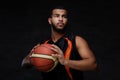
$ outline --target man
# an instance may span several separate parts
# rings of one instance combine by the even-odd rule
[[[96,59],[93,53],[89,47],[85,39],[84,39],[80,36],[68,33],[66,30],[67,30],[68,24],[67,26],[68,20],[68,13],[67,9],[62,6],[57,6],[51,10],[51,14],[49,18],[48,17],[48,21],[51,27],[51,39],[48,40],[47,43],[50,43],[52,47],[51,49],[57,53],[52,55],[52,56],[57,57],[59,62],[58,64],[52,71],[43,73],[42,72],[43,80],[83,80],[83,71],[96,70],[97,66]],[[28,56],[23,60],[22,64],[24,65],[26,63],[30,63],[30,53],[29,56]]]

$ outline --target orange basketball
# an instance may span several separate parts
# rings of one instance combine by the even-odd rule
[[[55,52],[50,49],[51,47],[51,45],[49,44],[43,44],[36,46],[33,50],[33,52],[31,56],[31,61],[32,63],[36,68],[37,69],[43,72],[48,72],[54,69],[58,62],[57,58],[56,58],[52,56],[51,55],[51,54],[55,54]]]

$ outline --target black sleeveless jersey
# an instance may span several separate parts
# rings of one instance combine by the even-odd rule
[[[60,50],[61,48],[64,54],[68,46],[68,43],[66,39],[64,38],[68,38],[72,43],[72,48],[70,56],[71,61],[72,60],[80,60],[81,58],[76,48],[75,39],[75,35],[71,34],[66,34],[56,42],[55,43],[50,39],[48,42],[48,43],[57,45],[58,47],[59,45]],[[61,65],[59,62],[58,64],[52,71],[48,72],[42,72],[43,80],[71,80],[66,70],[64,65]],[[83,73],[84,72],[73,69],[70,68],[70,73],[72,74],[73,80],[83,80]]]

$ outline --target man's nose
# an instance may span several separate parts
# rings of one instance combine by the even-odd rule
[[[61,16],[60,15],[59,20],[63,20],[63,17]]]

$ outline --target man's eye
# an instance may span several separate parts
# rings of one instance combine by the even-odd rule
[[[53,17],[59,17],[59,15],[53,15]]]
[[[66,14],[65,16],[62,17],[67,18]]]

